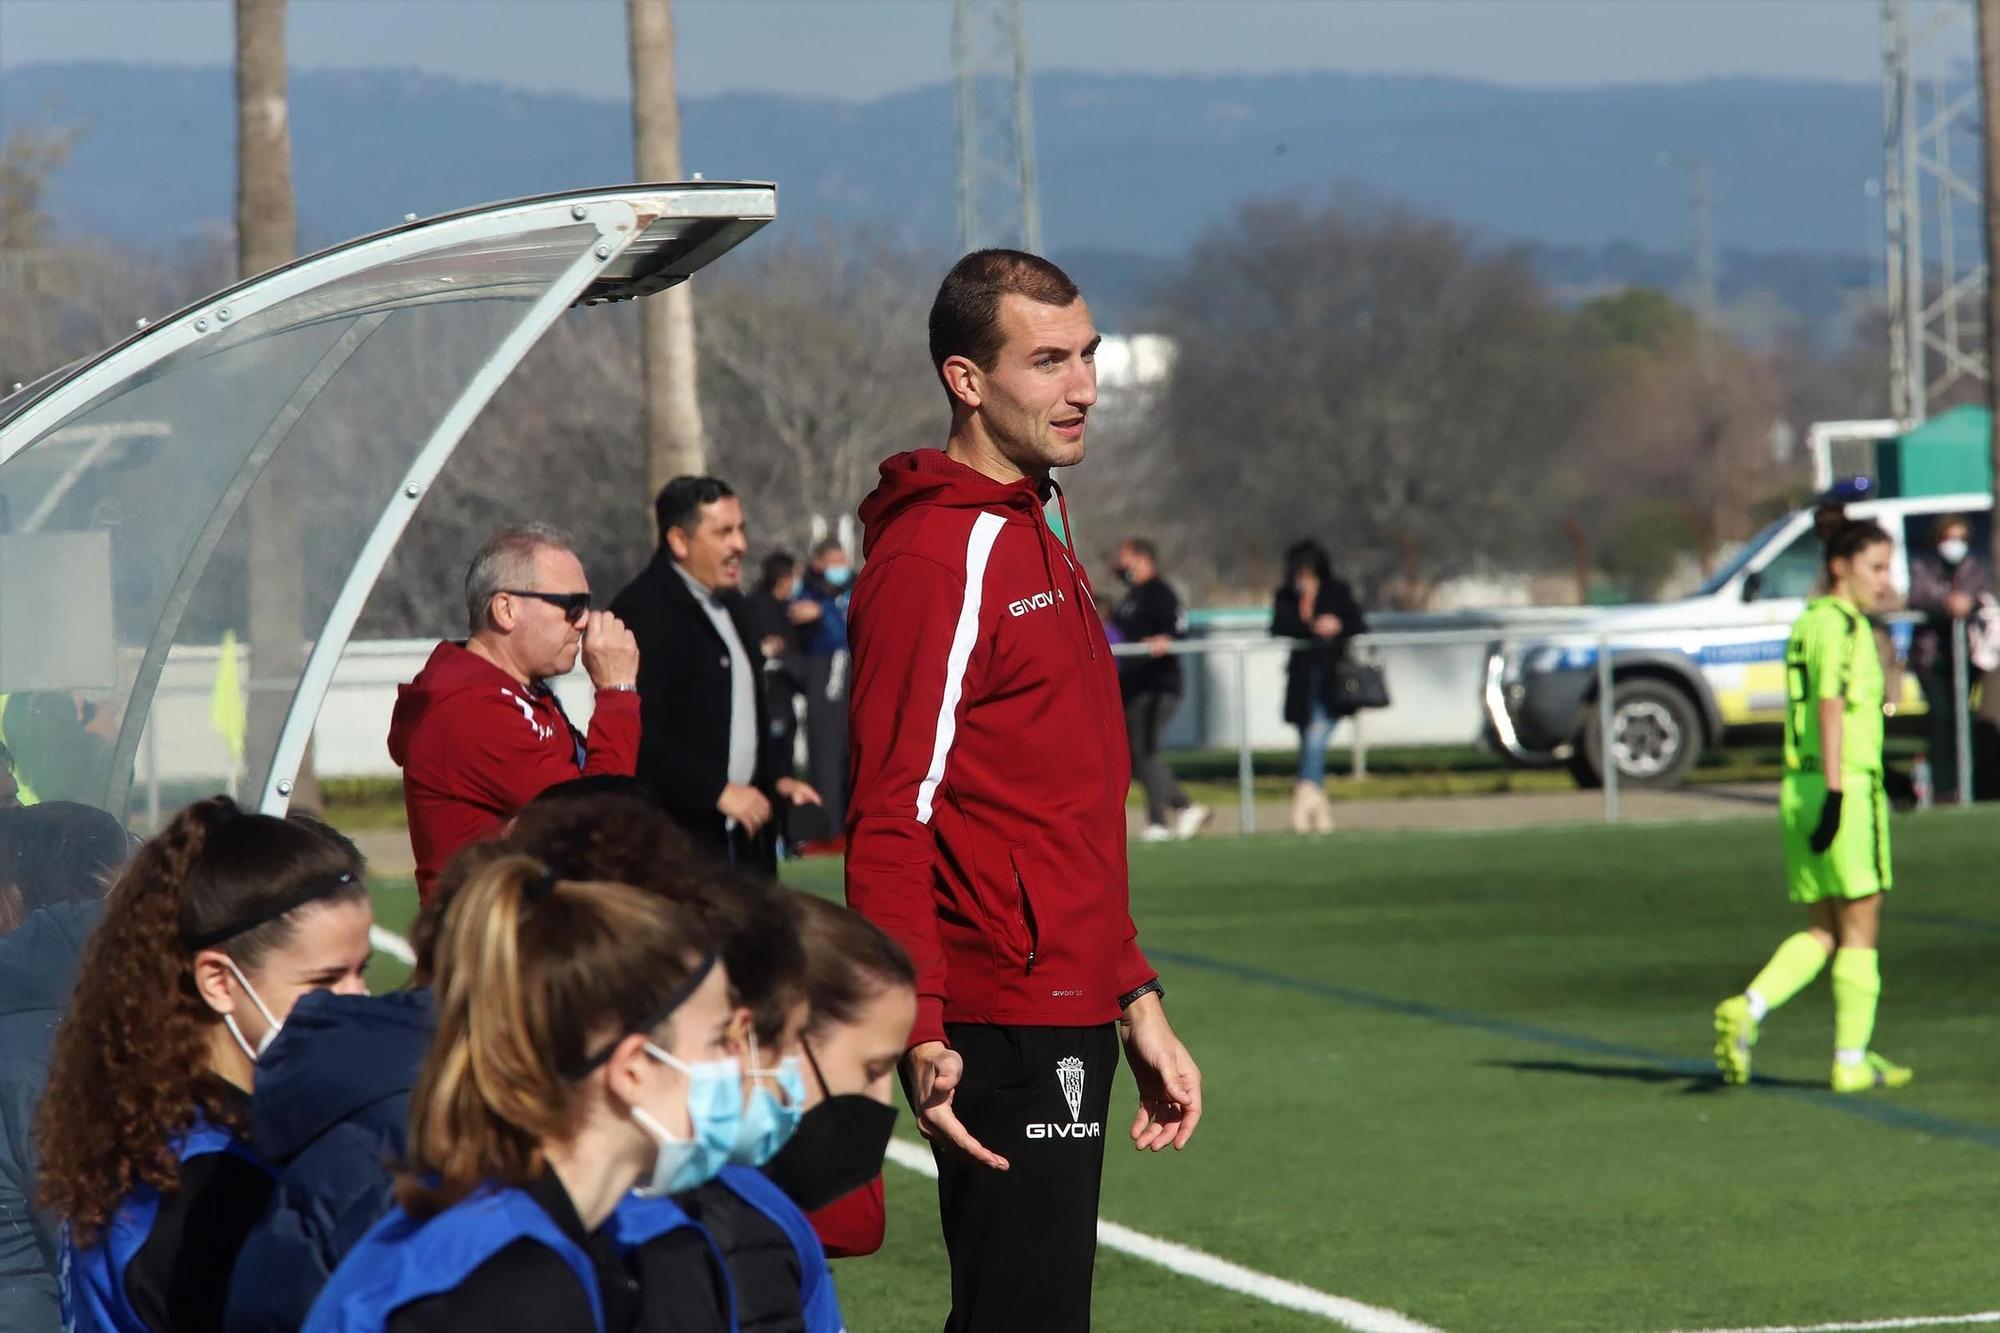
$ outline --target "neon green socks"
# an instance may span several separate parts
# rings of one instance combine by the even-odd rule
[[[1876,949],[1841,948],[1833,955],[1832,986],[1835,1004],[1835,1038],[1836,1058],[1852,1063],[1861,1061],[1868,1050],[1876,1017],[1880,990],[1879,955]]]
[[[1808,932],[1799,932],[1784,940],[1760,973],[1753,979],[1745,993],[1751,1005],[1753,1019],[1761,1022],[1765,1012],[1780,1007],[1816,978],[1827,962],[1829,956],[1816,937]],[[1835,983],[1838,988],[1840,974],[1836,963]],[[1874,955],[1871,950],[1869,957],[1872,976]],[[1872,1022],[1872,997],[1869,1010]]]

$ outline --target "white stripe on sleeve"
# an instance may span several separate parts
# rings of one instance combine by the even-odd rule
[[[1006,521],[1003,516],[982,511],[971,528],[966,554],[965,590],[947,662],[947,674],[937,722],[932,758],[926,775],[918,787],[915,818],[925,825],[932,820],[934,797],[944,775],[947,758],[956,734],[955,712],[962,696],[964,673],[977,636],[986,566],[993,546]]]

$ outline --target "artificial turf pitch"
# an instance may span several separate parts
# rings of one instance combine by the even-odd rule
[[[1134,1096],[1122,1074],[1108,1129],[1104,1216],[1281,1278],[1396,1311],[1443,1330],[1660,1330],[1808,1324],[1964,1313],[2000,1307],[1994,1224],[2000,1169],[2000,1052],[1992,1039],[2000,902],[1992,871],[2000,814],[1949,811],[1897,821],[1897,887],[1885,911],[1880,1049],[1918,1071],[1910,1089],[1846,1099],[1824,1091],[1832,1034],[1826,977],[1766,1023],[1753,1088],[1723,1089],[1708,1069],[1712,1005],[1742,986],[1803,912],[1786,904],[1775,821],[1437,836],[1358,834],[1133,848],[1134,917],[1170,991],[1169,1011],[1206,1075],[1208,1116],[1187,1153],[1141,1157],[1120,1144]],[[948,1303],[932,1182],[889,1167],[890,1237],[881,1255],[834,1265],[849,1326],[872,1333],[939,1329]],[[1100,1253],[1094,1327],[1105,1330],[1326,1328],[1327,1322],[1216,1289],[1122,1255]],[[834,889],[837,865],[801,863],[788,877],[805,888]],[[383,892],[384,924],[406,913],[407,892]]]

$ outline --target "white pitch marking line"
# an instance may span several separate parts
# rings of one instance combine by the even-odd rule
[[[1100,1218],[1097,1231],[1101,1244],[1177,1273],[1281,1307],[1321,1317],[1359,1333],[1442,1333],[1437,1329],[1394,1311],[1333,1295],[1252,1270],[1192,1247],[1154,1237]],[[929,1149],[900,1140],[890,1141],[888,1160],[934,1179],[938,1173]]]
[[[400,935],[379,926],[371,925],[370,932],[371,943],[373,947],[395,958],[406,965],[415,965],[415,955],[407,940]]]
[[[1869,1333],[1874,1330],[1891,1330],[1984,1324],[2000,1322],[2000,1309],[1963,1315],[1898,1317],[1874,1320],[1787,1326],[1764,1326],[1728,1329],[1688,1330],[1675,1330],[1674,1333]]]

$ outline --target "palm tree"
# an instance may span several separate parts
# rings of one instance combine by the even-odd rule
[[[644,421],[650,494],[675,476],[701,473],[706,468],[706,443],[696,385],[697,370],[692,293],[685,283],[640,304]],[[636,163],[639,180],[651,182],[679,181],[683,175],[675,68],[675,46],[672,0],[627,0]]]
[[[285,31],[287,0],[235,0],[237,123],[237,183],[236,222],[239,276],[250,276],[276,267],[295,257],[296,217],[291,174]],[[279,461],[252,491],[246,504],[249,542],[249,629],[252,651],[247,713],[248,755],[270,756],[290,702],[290,685],[304,666],[304,561],[296,510]],[[321,805],[309,747],[294,778],[293,804],[317,810]]]

